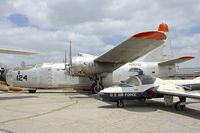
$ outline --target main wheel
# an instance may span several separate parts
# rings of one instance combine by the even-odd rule
[[[117,103],[117,107],[119,108],[123,108],[124,106],[124,102],[122,100],[118,100]]]
[[[176,110],[178,111],[182,111],[185,107],[185,105],[181,105],[181,103],[180,102],[176,102],[175,107]]]
[[[91,88],[91,92],[92,94],[96,94],[102,90],[103,90],[103,86],[101,84],[97,85],[95,82],[94,84],[92,84]]]
[[[28,90],[29,93],[36,93],[36,89],[34,90]]]

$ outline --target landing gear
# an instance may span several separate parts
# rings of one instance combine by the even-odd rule
[[[175,107],[176,110],[178,111],[182,111],[185,107],[186,98],[184,97],[179,97],[180,101],[178,102],[176,102]]]
[[[36,89],[32,90],[34,89],[28,90],[29,93],[36,93]]]
[[[96,94],[102,90],[103,90],[103,87],[100,83],[96,84],[98,83],[93,83],[91,87],[91,89],[90,89],[92,94]]]
[[[102,78],[97,76],[96,74],[92,79],[92,77],[89,79],[94,81],[94,82],[91,87],[90,89],[92,94],[96,94],[105,88],[103,87],[102,82]]]
[[[119,108],[123,108],[124,106],[124,102],[122,100],[118,100],[117,103],[117,107]]]

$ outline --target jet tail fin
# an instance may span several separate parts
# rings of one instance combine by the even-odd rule
[[[184,56],[179,58],[178,58],[165,61],[164,61],[157,64],[161,66],[168,65],[176,65],[174,64],[185,62],[194,58],[195,57],[189,56]]]

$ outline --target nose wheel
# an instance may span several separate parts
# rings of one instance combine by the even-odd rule
[[[124,102],[122,100],[118,100],[117,103],[117,107],[119,108],[123,108],[124,106]]]
[[[181,102],[177,102],[175,105],[175,109],[178,111],[182,111],[185,107],[185,105],[181,105],[183,104]]]

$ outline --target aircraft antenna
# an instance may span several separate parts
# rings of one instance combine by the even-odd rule
[[[72,41],[70,39],[69,52],[69,65],[71,68],[72,64],[72,52],[71,45]]]
[[[66,48],[65,50],[65,59],[64,57],[65,68],[64,68],[66,71],[67,67],[67,63],[66,65],[67,61]]]

